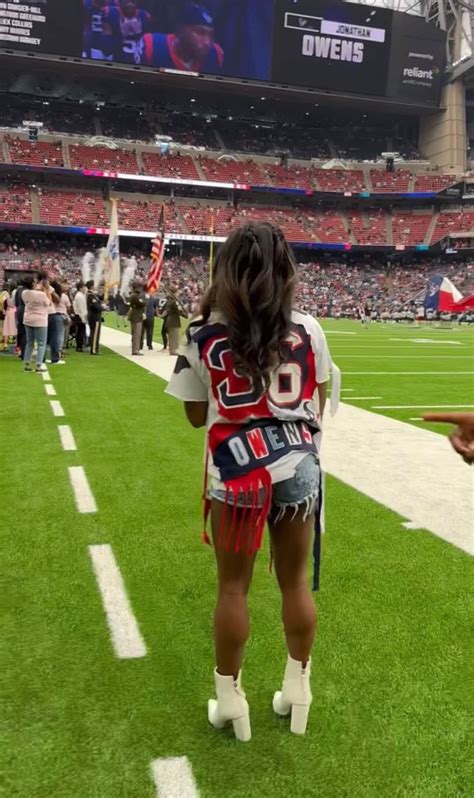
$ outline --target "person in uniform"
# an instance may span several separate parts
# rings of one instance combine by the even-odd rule
[[[128,316],[131,326],[131,352],[132,356],[139,356],[143,353],[140,352],[141,346],[143,322],[147,303],[146,297],[143,291],[143,287],[141,283],[137,282],[132,285],[132,291],[129,302],[130,308]]]
[[[90,353],[93,355],[100,355],[99,349],[103,307],[101,298],[95,290],[93,280],[89,280],[86,284],[87,292],[86,298],[87,302],[88,321],[90,332]]]
[[[177,300],[175,287],[169,287],[167,294],[167,301],[160,315],[165,318],[166,326],[166,334],[169,344],[169,351],[170,355],[178,355],[180,331],[181,325],[181,316],[186,317],[183,310],[180,310]]]
[[[214,22],[212,17],[205,7],[196,3],[188,3],[184,10],[176,32],[167,34],[157,33],[144,34],[141,64],[167,69],[214,74],[222,74],[224,62],[224,54],[222,49],[214,40]]]

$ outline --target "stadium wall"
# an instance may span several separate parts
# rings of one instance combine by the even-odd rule
[[[466,171],[467,165],[466,101],[465,96],[465,86],[463,80],[459,79],[445,86],[442,92],[442,110],[426,117],[421,117],[420,122],[419,150],[430,161],[432,166],[437,167],[445,173],[461,174]]]

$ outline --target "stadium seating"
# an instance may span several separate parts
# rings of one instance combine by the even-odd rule
[[[167,177],[177,179],[184,179],[199,180],[200,178],[193,160],[191,157],[177,154],[175,155],[161,155],[157,153],[149,152],[143,152],[142,156],[146,174],[159,177]]]
[[[331,211],[323,211],[319,213],[309,211],[307,218],[307,225],[317,239],[329,243],[347,243],[349,240],[349,234],[339,213]]]
[[[403,170],[398,170],[391,172],[380,170],[371,170],[370,175],[373,189],[373,193],[399,193],[408,192],[411,175],[409,171]]]
[[[103,198],[98,194],[85,194],[66,191],[45,189],[39,193],[40,207],[40,221],[46,224],[54,225],[73,226],[108,227],[108,216]]]
[[[358,193],[368,191],[365,182],[363,170],[315,169],[314,174],[318,190],[326,192],[351,193]]]
[[[384,245],[387,243],[386,220],[386,215],[384,210],[371,208],[367,212],[357,211],[347,212],[347,217],[351,228],[358,245]]]
[[[45,167],[64,167],[62,147],[61,142],[52,142],[40,141],[33,143],[23,139],[17,139],[8,137],[7,141],[10,153],[12,163],[23,164]]]
[[[430,213],[414,213],[408,210],[406,211],[393,211],[392,218],[393,240],[394,245],[400,245],[411,246],[420,244],[424,244],[432,217]]]
[[[449,186],[456,182],[454,178],[448,175],[433,175],[427,174],[425,175],[417,175],[415,179],[415,186],[414,190],[418,192],[439,192],[444,190]]]
[[[212,228],[214,229],[216,235],[222,236],[227,235],[230,230],[235,226],[235,211],[233,207],[213,207],[199,204],[195,205],[183,204],[178,207],[185,224],[188,232],[193,235],[209,235]]]
[[[452,234],[459,233],[470,232],[474,230],[474,211],[443,212],[440,213],[433,233],[431,242],[432,244]]]
[[[8,186],[6,185],[0,189],[0,221],[19,223],[32,223],[31,197],[29,187],[18,185]]]
[[[218,160],[206,158],[200,158],[199,162],[206,180],[213,181],[242,183],[258,185],[264,185],[268,182],[260,164],[254,161],[249,160],[243,161],[238,161],[231,159],[224,159]]]
[[[313,174],[311,170],[302,166],[292,165],[287,167],[280,165],[266,165],[265,170],[268,177],[275,187],[290,188],[295,188],[312,191],[314,189]]]
[[[297,211],[287,208],[283,208],[279,209],[272,207],[241,206],[236,217],[236,224],[243,224],[252,220],[267,222],[281,228],[287,239],[294,242],[303,241],[308,241],[311,237],[306,229],[301,216]]]
[[[69,144],[69,155],[72,168],[106,171],[120,172],[134,174],[139,172],[135,152],[130,150],[112,149],[101,146],[88,146],[80,144]]]

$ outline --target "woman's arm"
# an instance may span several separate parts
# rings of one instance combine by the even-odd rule
[[[184,404],[186,416],[190,424],[195,428],[200,428],[206,425],[208,410],[208,402],[198,401],[185,401]]]
[[[317,388],[318,395],[319,401],[319,411],[321,420],[323,416],[327,398],[327,387],[328,383],[324,382],[319,384]]]

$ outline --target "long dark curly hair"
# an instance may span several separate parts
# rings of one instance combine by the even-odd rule
[[[237,374],[251,378],[256,394],[260,395],[269,388],[271,372],[287,359],[288,345],[286,340],[289,333],[293,300],[296,283],[296,266],[293,254],[281,230],[268,223],[249,223],[232,232],[219,251],[214,268],[212,285],[204,296],[201,305],[201,319],[194,324],[207,323],[213,310],[220,312],[224,318]]]

